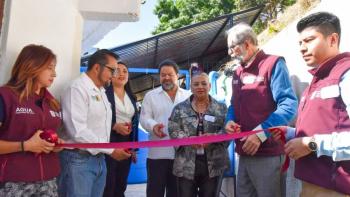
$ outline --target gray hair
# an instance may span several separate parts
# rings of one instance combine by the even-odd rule
[[[209,75],[208,74],[204,72],[199,72],[201,73],[193,74],[191,77],[191,79],[198,76],[202,76],[208,79],[209,82]]]
[[[253,30],[252,27],[245,23],[238,23],[238,24],[229,29],[227,32],[228,39],[230,39],[233,44],[242,44],[244,41],[249,40],[250,40],[252,44],[257,45],[258,45],[257,36]]]

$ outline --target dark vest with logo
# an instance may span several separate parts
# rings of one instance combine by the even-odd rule
[[[333,58],[310,72],[314,77],[309,87],[304,92],[300,102],[296,126],[297,132],[297,137],[310,136],[317,134],[331,134],[332,132],[349,131],[350,127],[350,122],[348,113],[339,93],[339,83],[342,75],[350,69],[350,53],[342,53]],[[315,153],[312,153],[297,160],[295,167],[295,176],[299,179],[318,185],[322,187],[337,191],[341,193],[350,194],[350,161],[346,161],[334,162],[331,157],[325,156],[317,157]]]
[[[253,61],[248,65],[244,67],[240,66],[234,73],[232,83],[234,100],[232,104],[234,108],[236,122],[241,125],[241,131],[249,131],[255,128],[269,117],[270,114],[276,110],[276,104],[273,98],[270,86],[270,81],[273,69],[280,57],[266,54],[262,51],[259,51]],[[255,156],[273,156],[283,154],[283,149],[282,145],[274,141],[269,137],[259,148]],[[239,139],[235,141],[236,145],[236,152],[241,155],[247,155],[242,149],[243,143]]]
[[[48,129],[57,130],[61,124],[61,112],[52,110],[46,100],[53,97],[45,88],[43,97],[35,96],[31,96],[27,99],[24,99],[20,102],[17,94],[9,88],[5,87],[0,87],[0,95],[3,99],[5,108],[5,118],[0,129],[0,139],[7,141],[25,141],[32,137],[35,132],[39,129],[43,130]],[[15,153],[4,154],[0,155],[0,182],[15,182],[22,181],[27,182],[49,180],[59,175],[60,170],[59,162],[57,153],[52,152],[48,154],[43,153],[38,155],[31,152],[17,152]],[[42,98],[42,102],[38,102]]]

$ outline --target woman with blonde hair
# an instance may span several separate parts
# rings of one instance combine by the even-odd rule
[[[56,138],[58,144],[62,142],[54,132],[61,126],[61,113],[58,101],[51,95],[47,89],[52,84],[55,77],[56,57],[51,50],[43,46],[31,44],[24,47],[18,56],[16,61],[13,67],[10,79],[4,86],[0,87],[0,196],[58,196],[55,177],[59,176],[60,170],[59,161],[56,153],[62,149],[55,148],[55,143],[46,141],[40,137],[43,132],[50,133],[52,138]]]

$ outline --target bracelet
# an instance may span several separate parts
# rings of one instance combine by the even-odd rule
[[[21,143],[21,151],[24,152],[24,141],[21,141],[20,145]]]

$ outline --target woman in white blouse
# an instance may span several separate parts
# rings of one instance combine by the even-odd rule
[[[136,105],[136,97],[132,94],[130,86],[128,82],[128,72],[127,65],[122,62],[118,62],[117,67],[118,74],[114,77],[113,77],[111,86],[107,87],[106,92],[108,99],[111,104],[113,114],[112,121],[112,130],[110,136],[110,142],[117,142],[138,141],[138,127],[139,117]],[[123,197],[127,186],[127,180],[130,169],[131,161],[136,161],[136,157],[135,150],[125,150],[125,152],[131,151],[132,157],[126,160],[117,161],[108,156],[106,157],[107,171],[107,176],[104,196]]]

